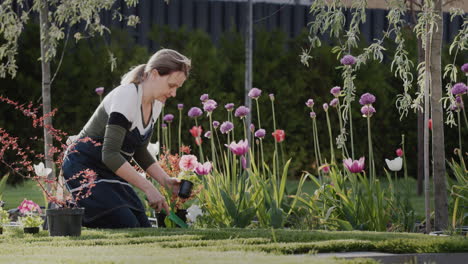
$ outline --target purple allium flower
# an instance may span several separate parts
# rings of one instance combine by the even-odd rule
[[[209,95],[207,94],[202,94],[200,98],[200,101],[204,102],[208,100],[209,99]]]
[[[229,103],[225,105],[225,109],[229,110],[227,111],[232,111],[234,108],[234,104],[233,103]]]
[[[180,111],[181,110],[184,108],[184,104],[178,104],[177,107]]]
[[[104,93],[104,89],[106,88],[103,87],[99,87],[95,89],[95,91],[98,95],[102,95]]]
[[[221,124],[220,129],[221,133],[225,134],[231,131],[234,127],[233,123],[229,122],[230,121],[226,121]]]
[[[165,128],[167,128],[167,124],[166,123],[162,123],[161,127],[164,129]]]
[[[275,99],[275,97],[273,93],[269,94],[269,97],[271,101],[274,101]]]
[[[330,91],[331,94],[336,97],[340,97],[339,96],[341,92],[341,87],[337,86],[333,87]]]
[[[461,70],[467,74],[468,74],[468,63],[466,63],[461,66]]]
[[[261,95],[262,91],[260,89],[256,88],[253,88],[249,91],[248,96],[251,97],[253,99],[258,99]]]
[[[451,91],[453,95],[465,94],[468,90],[468,87],[463,83],[457,83],[451,88],[453,89]]]
[[[201,116],[203,112],[202,111],[200,108],[196,107],[192,107],[188,112],[188,116],[193,118]]]
[[[311,113],[310,111],[310,116],[312,119],[316,118],[316,113],[312,111]]]
[[[252,125],[251,123],[249,127],[251,132],[254,132],[255,130],[255,126],[252,122]]]
[[[210,138],[211,136],[211,131],[207,131],[204,135],[206,138]]]
[[[249,149],[248,140],[244,139],[246,140],[240,140],[237,144],[235,141],[231,142],[229,145],[225,145],[229,148],[233,154],[240,156],[245,155],[248,151]]]
[[[314,100],[312,99],[308,99],[305,104],[306,104],[307,107],[312,108],[314,104]]]
[[[264,138],[266,134],[266,133],[265,129],[259,129],[255,132],[254,136],[255,134],[255,137],[262,138]]]
[[[456,95],[455,101],[457,106],[461,109],[465,108],[464,107],[464,105],[462,99],[460,95],[458,95],[457,97]]]
[[[373,104],[376,100],[375,96],[369,93],[366,93],[362,95],[359,101],[360,104],[363,105],[368,105]]]
[[[164,121],[168,123],[171,123],[173,120],[174,119],[174,115],[170,114],[166,114],[163,118]]]
[[[250,110],[250,109],[244,106],[239,106],[235,111],[235,116],[238,117],[242,118],[249,114]]]
[[[361,108],[361,112],[364,117],[372,116],[376,111],[374,107],[371,105],[365,105]]]
[[[215,121],[217,120],[213,121],[213,126],[215,129],[219,127],[220,124],[219,121]]]
[[[459,111],[460,109],[460,107],[456,104],[451,104],[450,107],[451,111]]]
[[[346,55],[340,60],[341,64],[346,65],[354,65],[356,62],[356,58],[354,56],[350,55]]]
[[[331,100],[329,105],[332,107],[337,107],[337,106],[339,102],[338,98],[335,98]]]
[[[324,103],[323,105],[323,109],[326,111],[328,111],[329,106],[328,103]]]
[[[216,101],[212,100],[213,99],[209,99],[203,102],[203,107],[204,111],[208,112],[212,112],[215,108],[216,110],[217,105]]]

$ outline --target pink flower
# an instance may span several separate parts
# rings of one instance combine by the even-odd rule
[[[195,173],[197,173],[199,175],[206,175],[210,173],[212,169],[212,164],[210,162],[209,162],[202,163],[198,163],[196,167],[195,168]]]
[[[22,214],[30,213],[35,212],[42,213],[42,212],[39,205],[35,203],[31,200],[27,200],[25,198],[18,208]]]
[[[104,92],[104,87],[99,87],[95,89],[95,91],[98,95],[102,95]]]
[[[352,173],[359,173],[363,171],[364,169],[365,161],[365,157],[362,157],[358,160],[354,160],[354,161],[350,158],[343,160],[344,166]]]
[[[183,155],[180,160],[179,165],[180,168],[184,171],[193,171],[196,167],[198,164],[197,157],[193,155]]]
[[[330,166],[327,164],[322,165],[319,169],[323,171],[321,172],[328,174],[330,171]]]
[[[396,150],[396,154],[398,157],[402,157],[403,155],[403,150],[400,148]]]
[[[249,148],[247,139],[243,140],[240,140],[237,144],[234,140],[229,146],[227,146],[231,151],[233,153],[236,155],[240,155],[238,156],[244,155],[247,153]]]

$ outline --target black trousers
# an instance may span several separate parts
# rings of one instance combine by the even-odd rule
[[[145,213],[133,210],[127,207],[122,207],[113,210],[107,214],[100,217],[93,221],[87,223],[83,223],[83,226],[90,228],[108,228],[112,229],[123,228],[131,228],[148,227],[152,227]]]

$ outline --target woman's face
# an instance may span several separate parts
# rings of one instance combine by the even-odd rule
[[[151,72],[150,82],[152,87],[153,95],[155,99],[163,103],[170,97],[176,97],[177,89],[182,86],[186,79],[185,74],[181,71],[177,71],[167,75],[161,76],[154,68]]]

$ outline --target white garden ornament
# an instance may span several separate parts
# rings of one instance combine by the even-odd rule
[[[398,157],[392,160],[386,159],[385,160],[388,167],[391,171],[400,171],[402,169],[403,161],[401,157]]]
[[[52,169],[50,168],[45,168],[44,164],[45,163],[41,162],[37,165],[33,164],[35,172],[37,176],[44,177],[48,176],[52,171]]]

